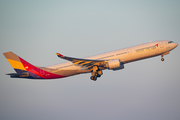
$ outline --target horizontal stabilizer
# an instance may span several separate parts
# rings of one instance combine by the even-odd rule
[[[25,72],[21,74],[15,73],[9,73],[5,75],[29,75],[28,71],[26,74]]]
[[[11,78],[32,78],[31,75],[30,77],[28,72],[24,72],[26,73],[17,74],[19,73],[9,73],[5,75],[10,75]]]

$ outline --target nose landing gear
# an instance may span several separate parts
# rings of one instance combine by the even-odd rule
[[[163,54],[161,56],[161,61],[164,61]]]
[[[161,55],[161,61],[165,61],[164,60],[163,56],[169,54],[169,51],[164,53]]]

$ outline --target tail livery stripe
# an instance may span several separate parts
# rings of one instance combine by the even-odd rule
[[[36,67],[27,62],[26,61],[19,57],[20,60],[26,70],[27,70],[28,72],[33,73],[33,74],[38,75],[36,77],[39,78],[38,76],[40,76],[40,77],[45,79],[45,77],[40,74],[40,72],[36,71],[37,67]],[[35,77],[35,76],[34,77]]]
[[[21,62],[16,61],[9,59],[7,59],[8,61],[14,69],[26,70]]]

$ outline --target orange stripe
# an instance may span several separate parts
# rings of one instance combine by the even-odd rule
[[[16,61],[11,59],[7,59],[8,61],[14,69],[26,70],[21,62]]]

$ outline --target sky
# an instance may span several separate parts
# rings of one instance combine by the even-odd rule
[[[60,59],[56,56],[56,52],[69,56],[81,58],[106,52],[124,48],[152,41],[161,40],[172,40],[180,45],[180,0],[174,0],[118,0],[35,0],[1,0],[0,3],[0,65],[0,120],[93,120],[180,120],[180,62],[180,48],[179,46],[168,54],[164,56],[165,60],[163,63],[160,56],[126,64],[124,69],[118,71],[104,70],[102,76],[95,82],[90,79],[90,73],[60,79],[50,80],[44,80],[14,79],[4,74],[15,72],[5,58],[2,53],[12,51],[32,64],[39,66],[47,66],[65,62],[65,60]]]

